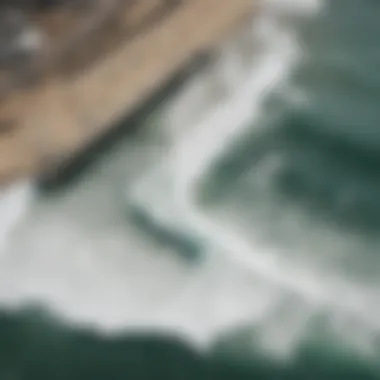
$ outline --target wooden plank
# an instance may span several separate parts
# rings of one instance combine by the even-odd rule
[[[80,150],[130,112],[153,92],[160,88],[168,79],[197,54],[211,48],[253,12],[252,0],[221,1],[217,0],[136,0],[133,7],[127,6],[131,0],[122,0],[124,6],[118,8],[117,17],[99,32],[93,31],[88,34],[95,37],[78,41],[76,49],[68,49],[65,55],[55,55],[59,58],[32,84],[24,84],[0,100],[0,181],[7,182],[17,177],[31,175],[63,160]]]

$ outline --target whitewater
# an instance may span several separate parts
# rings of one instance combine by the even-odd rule
[[[281,122],[291,111],[308,108],[313,100],[297,82],[296,75],[307,60],[307,51],[301,40],[304,24],[323,15],[327,2],[307,0],[265,0],[259,14],[219,47],[208,64],[197,72],[149,118],[136,136],[126,138],[69,188],[48,196],[40,193],[35,182],[23,182],[3,191],[0,203],[0,305],[5,309],[16,310],[30,304],[41,305],[59,320],[71,325],[89,327],[107,336],[139,331],[179,335],[200,350],[208,350],[225,336],[231,336],[231,343],[242,329],[248,343],[243,348],[249,353],[259,351],[270,358],[290,360],[301,346],[320,339],[338,345],[342,342],[347,352],[374,365],[379,354],[380,308],[379,300],[380,292],[376,276],[361,276],[351,272],[336,257],[351,251],[363,249],[363,240],[335,226],[324,224],[275,194],[272,185],[287,162],[280,143],[270,145],[281,126]],[[259,159],[253,171],[244,171],[235,177],[255,184],[256,200],[250,204],[254,219],[245,215],[244,194],[208,202],[206,193],[215,177],[215,170],[226,156],[239,154],[246,141],[257,141],[258,152],[268,143],[270,152]]]

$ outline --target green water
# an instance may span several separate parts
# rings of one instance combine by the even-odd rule
[[[141,380],[162,378],[167,379],[219,379],[223,380],[268,379],[378,379],[377,375],[360,363],[333,356],[327,352],[321,354],[321,346],[302,351],[297,361],[292,364],[280,364],[263,360],[257,357],[248,361],[225,359],[232,356],[221,344],[212,354],[201,355],[176,338],[138,335],[125,337],[121,334],[117,337],[101,337],[89,331],[66,328],[56,324],[45,315],[35,311],[26,311],[20,314],[2,314],[0,320],[0,333],[2,338],[0,342],[0,379],[25,379],[30,380],[51,379],[64,380],[137,379]],[[331,347],[324,347],[326,351],[331,351]]]

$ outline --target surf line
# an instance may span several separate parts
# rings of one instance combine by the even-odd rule
[[[222,52],[222,59],[215,64],[218,74],[217,80],[222,81],[228,92],[229,96],[211,108],[199,122],[191,126],[183,133],[177,133],[174,126],[182,120],[168,120],[174,125],[173,140],[167,155],[155,167],[127,189],[126,199],[129,211],[140,224],[156,234],[172,239],[191,241],[208,241],[207,231],[200,231],[193,216],[200,215],[195,199],[199,181],[219,155],[230,148],[239,137],[257,123],[262,113],[263,103],[273,89],[285,83],[291,68],[299,61],[299,54],[291,32],[285,33],[277,25],[277,17],[268,12],[253,22],[248,30],[253,46],[254,61],[249,73],[242,78],[239,58],[233,43]],[[186,101],[191,101],[185,97],[177,104],[186,108]],[[193,249],[204,251],[204,246]],[[169,116],[172,111],[169,105]]]

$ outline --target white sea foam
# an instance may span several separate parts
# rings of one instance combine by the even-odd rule
[[[33,184],[27,181],[23,181],[4,188],[0,192],[0,254],[6,250],[7,245],[11,238],[12,231],[25,215],[33,199],[34,191]]]

